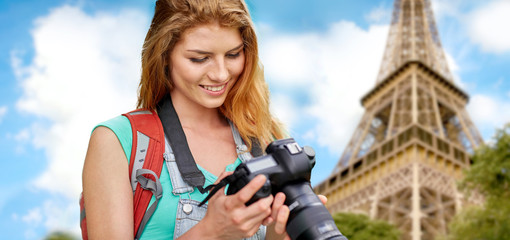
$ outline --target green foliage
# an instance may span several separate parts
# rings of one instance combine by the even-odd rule
[[[475,191],[484,196],[486,201],[484,206],[477,206],[466,208],[456,215],[449,225],[450,233],[446,236],[442,236],[441,239],[452,240],[483,240],[501,240],[510,239],[510,131],[510,125],[506,125],[503,129],[497,131],[493,143],[483,146],[477,149],[473,157],[473,164],[470,169],[466,171],[464,180],[460,184],[461,189],[467,190],[469,193]]]
[[[477,149],[473,158],[473,164],[467,173],[464,180],[461,184],[461,187],[468,190],[476,190],[488,198],[488,200],[504,198],[510,198],[510,124],[508,124],[502,129],[498,130],[494,138],[494,143],[489,145],[482,146],[478,149]]]
[[[344,213],[338,213],[333,216],[335,222],[342,234],[346,236],[350,240],[370,240],[374,239],[383,240],[398,240],[400,237],[400,233],[398,229],[393,225],[384,221],[380,220],[372,220],[367,216],[362,214]]]
[[[73,234],[65,232],[60,231],[56,231],[51,233],[43,239],[46,240],[74,240],[79,239],[73,235]]]
[[[478,239],[491,240],[501,240],[510,239],[510,219],[508,215],[510,213],[509,209],[504,210],[491,207],[470,207],[465,209],[455,217],[453,221],[449,225],[451,233],[444,239],[449,240],[472,240]]]

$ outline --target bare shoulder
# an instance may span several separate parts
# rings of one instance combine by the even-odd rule
[[[121,145],[114,132],[110,129],[106,127],[97,127],[93,132],[90,139],[84,166],[84,176],[85,178],[88,171],[95,172],[102,172],[103,170],[108,172],[120,170],[125,172],[127,177],[127,161]]]
[[[92,133],[89,144],[89,150],[91,150],[90,147],[97,148],[111,147],[115,147],[117,144],[119,148],[120,147],[121,147],[116,135],[115,134],[112,130],[106,127],[100,126],[99,125]]]
[[[83,170],[83,194],[85,203],[87,218],[87,225],[89,236],[108,239],[128,239],[133,237],[132,192],[129,181],[128,166],[127,160],[121,145],[114,132],[107,127],[98,127],[93,132],[90,139]]]

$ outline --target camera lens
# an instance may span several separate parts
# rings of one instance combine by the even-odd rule
[[[287,232],[292,240],[347,240],[347,238],[342,235],[336,226],[329,212],[322,203],[313,191],[309,183],[305,182],[298,182],[300,183],[288,184],[281,190],[286,196],[286,200],[285,204],[289,207],[290,213],[287,225]]]

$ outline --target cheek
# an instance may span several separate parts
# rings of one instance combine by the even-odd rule
[[[181,62],[177,62],[172,65],[171,76],[172,80],[175,84],[186,83],[195,82],[198,77],[196,76],[198,72],[198,71],[188,64]]]
[[[245,59],[244,54],[243,56],[238,59],[237,60],[239,61],[235,61],[233,65],[232,71],[233,75],[235,75],[237,77],[243,72],[245,63]]]

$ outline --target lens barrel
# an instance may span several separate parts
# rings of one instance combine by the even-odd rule
[[[285,205],[289,206],[290,212],[286,229],[291,239],[296,240],[347,240],[347,238],[341,234],[329,212],[314,192],[308,182],[296,182],[298,183],[287,184],[282,190],[286,197]]]

